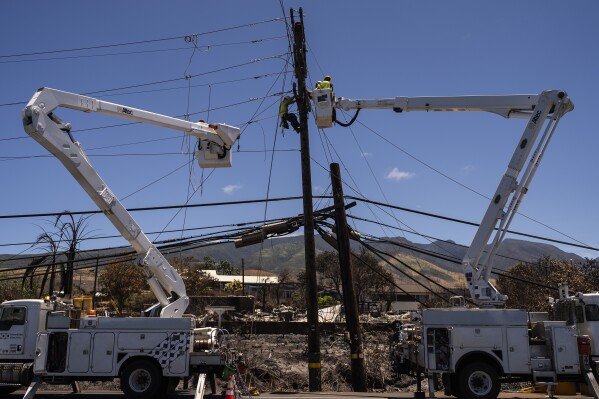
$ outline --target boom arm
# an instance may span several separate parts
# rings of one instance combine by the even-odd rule
[[[361,100],[353,100],[341,98],[334,100],[330,89],[312,91],[315,108],[317,127],[331,127],[334,119],[333,108],[348,109],[391,109],[397,112],[422,111],[478,111],[495,113],[507,118],[529,118],[527,125],[487,210],[478,230],[462,262],[466,279],[472,299],[481,307],[502,305],[508,297],[499,293],[489,281],[495,255],[522,200],[538,167],[545,150],[561,117],[575,107],[565,92],[557,90],[545,91],[538,95],[469,96],[447,97],[398,97],[389,99]],[[486,257],[481,261],[490,237],[496,231]],[[516,180],[528,160],[528,164],[520,181]],[[510,198],[509,207],[505,208]],[[542,129],[544,133],[538,137]]]
[[[80,143],[74,140],[70,133],[71,125],[63,122],[53,114],[56,108],[63,107],[86,112],[97,112],[174,129],[197,137],[200,141],[200,150],[196,153],[201,167],[225,167],[231,165],[231,154],[229,150],[239,135],[239,129],[225,124],[210,125],[203,123],[195,123],[103,101],[89,97],[43,87],[37,91],[22,112],[24,128],[28,134],[60,160],[86,192],[138,254],[137,263],[144,268],[148,283],[159,302],[150,312],[161,306],[160,317],[182,317],[189,303],[184,283],[181,277],[143,232],[131,215],[97,173],[87,157]]]

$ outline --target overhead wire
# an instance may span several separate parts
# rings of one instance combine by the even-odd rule
[[[422,286],[426,290],[430,291],[430,288],[425,286],[425,285],[404,271],[400,269],[387,259],[378,251],[373,249],[374,248],[367,244],[360,242],[364,247],[368,249],[376,256],[393,268],[418,285]],[[446,302],[449,302],[447,298],[446,298],[434,291],[431,291],[431,293]],[[392,256],[388,257],[395,259],[399,263],[410,268],[406,263]],[[443,289],[451,292],[450,290],[440,284],[439,286]],[[424,276],[425,280],[430,280],[428,277]]]
[[[256,80],[280,74],[278,72],[274,72],[254,76],[227,80],[222,81],[210,82],[201,84],[191,85],[192,88],[201,87],[213,86],[240,82],[245,81],[249,81]],[[104,97],[110,97],[123,96],[127,95],[148,93],[169,91],[187,89],[188,85],[180,86],[163,88],[155,89],[141,90],[125,92],[115,93],[111,93]],[[0,104],[0,107],[12,105],[23,105],[27,104],[27,101],[21,101],[10,103]],[[26,137],[15,137],[17,138],[0,139],[1,140],[5,140],[25,138]]]
[[[180,208],[192,208],[218,206],[223,206],[261,203],[267,201],[271,202],[292,201],[301,200],[302,196],[289,196],[287,197],[281,197],[265,199],[258,199],[218,202],[194,204],[187,204],[169,205],[149,207],[138,207],[128,208],[128,212],[153,211]],[[425,216],[435,217],[477,227],[480,225],[476,223],[417,210],[379,202],[356,196],[346,195],[346,199],[375,204],[382,207],[388,207]],[[87,210],[85,211],[69,211],[38,213],[14,214],[8,214],[0,215],[0,219],[40,218],[41,217],[54,217],[60,215],[76,215],[99,214],[103,212],[99,210]],[[576,243],[556,240],[546,237],[510,230],[511,234],[519,235],[537,239],[543,241],[547,241],[580,248],[593,251],[599,251],[599,248],[590,246],[582,246]],[[332,196],[327,196],[315,195],[314,198],[332,199]]]
[[[187,237],[183,239],[171,239],[159,241],[155,240],[155,244],[159,245],[159,249],[177,249],[181,246],[187,248],[186,250],[196,249],[198,244],[209,242],[223,243],[222,239],[231,239],[236,238],[246,232],[251,231],[254,227],[240,227],[232,229],[196,236]],[[131,250],[129,245],[121,246],[97,249],[79,251],[80,254],[95,253],[101,251],[110,252],[101,256],[100,259],[113,259],[131,255],[137,255],[136,251]],[[21,266],[13,268],[3,268],[0,272],[11,272],[39,267],[39,265],[33,265]],[[48,252],[36,255],[17,258],[12,260],[13,262],[27,260],[33,260],[48,255]],[[96,260],[97,256],[78,258],[76,262],[81,263]],[[64,261],[53,263],[44,263],[43,266],[56,266]],[[124,252],[110,253],[116,250],[125,250]],[[56,256],[64,255],[64,252],[59,252]],[[165,252],[166,255],[173,252]]]
[[[437,173],[447,179],[473,193],[485,199],[489,200],[491,198],[471,188],[439,170],[431,165],[419,159],[388,139],[383,136],[368,126],[359,121],[358,123],[381,139],[417,162]],[[524,214],[518,211],[518,214],[536,223],[583,245],[588,245],[581,241],[546,224]]]
[[[267,23],[280,21],[282,18],[275,18],[266,20],[223,28],[213,30],[189,35],[183,35],[151,39],[127,42],[82,47],[56,50],[51,50],[14,54],[0,55],[0,58],[10,58],[37,55],[51,54],[58,53],[91,50],[105,48],[121,47],[126,46],[159,42],[183,39],[187,37],[196,36],[203,36],[242,28],[255,26]]]
[[[360,124],[372,132],[385,141],[404,153],[429,168],[463,187],[467,188],[471,191],[476,193],[488,199],[487,197],[471,189],[454,179],[446,175],[423,161],[420,160],[414,156],[398,146],[393,143],[364,124],[360,122]],[[538,222],[542,225],[551,229],[579,243],[588,250],[588,246],[578,240],[573,238],[568,235],[553,229],[545,224]],[[557,240],[553,242],[562,244],[563,242]],[[441,250],[447,251],[446,247]],[[533,238],[538,238],[536,237],[530,237]],[[523,215],[524,216],[528,218],[527,216]]]
[[[169,48],[146,50],[95,54],[88,55],[66,56],[42,58],[0,61],[0,64],[22,63],[33,62],[56,61],[92,58],[118,56],[126,56],[142,54],[150,54],[154,53],[178,51],[188,50],[190,47],[178,47],[176,48]],[[246,41],[226,43],[220,43],[198,46],[196,46],[197,50],[205,52],[209,51],[211,48],[247,44],[253,44],[271,40],[275,40],[283,38],[284,36],[279,37],[274,37],[250,40]]]
[[[162,249],[169,248],[177,248],[180,246],[188,246],[200,242],[202,247],[207,240],[218,240],[218,239],[235,237],[235,234],[231,235],[232,234],[222,235],[223,231],[206,235],[199,236],[204,238],[197,240],[182,242],[184,240],[176,240],[182,243],[179,244],[170,244],[161,246]],[[555,289],[551,287],[507,274],[498,272],[493,274],[495,274],[526,283],[544,288]],[[52,266],[51,264],[44,264],[42,265],[31,265],[23,267],[5,269],[2,271],[11,272],[32,268]],[[132,251],[125,253],[120,253],[102,256],[102,259],[121,259],[122,257],[133,253]],[[425,252],[431,256],[436,256],[442,259],[451,261],[455,263],[459,263],[459,260],[452,260],[430,251]],[[94,257],[79,259],[75,262],[81,263],[87,260],[93,261],[98,259],[98,256]],[[227,230],[236,232],[247,231],[253,231],[253,227],[248,227],[244,229],[239,229]],[[25,259],[31,259],[42,256],[43,254],[30,257],[22,257],[15,260],[21,261]],[[397,259],[393,256],[383,251],[376,249],[376,252],[380,252],[381,254],[388,255],[392,258]],[[81,253],[88,252],[99,252],[98,248],[93,250],[81,251]],[[221,236],[213,236],[213,234],[217,234],[221,232]],[[193,236],[184,239],[187,240],[194,238]],[[375,238],[376,242],[382,242],[376,238]],[[112,247],[115,248],[125,248],[123,247]],[[58,262],[53,265],[57,265],[61,262]],[[364,244],[364,239],[360,241]],[[256,224],[261,222],[252,222]],[[368,249],[372,251],[372,248],[366,248]],[[453,293],[450,289],[448,292]],[[173,240],[166,240],[172,242]],[[410,269],[409,265],[406,266]],[[381,240],[385,242],[387,240]]]
[[[280,95],[280,93],[274,93],[267,96],[251,98],[246,100],[213,108],[211,110],[218,110],[237,106],[261,100],[271,97],[276,97]],[[136,125],[142,124],[142,122],[126,122],[126,123],[103,126],[91,128],[79,129],[73,129],[72,132],[74,133],[118,127]],[[0,156],[0,161],[7,161],[38,158],[53,158],[53,156],[49,154],[45,154],[43,155],[15,156]],[[120,147],[127,145],[151,143],[155,141],[168,140],[168,138],[160,138],[162,139],[140,141],[138,142],[108,146],[98,147],[87,149],[88,152],[100,149]],[[97,154],[89,154],[89,156],[105,156],[142,155],[160,155],[158,154],[105,154],[101,155]],[[190,116],[200,114],[205,112],[208,110],[203,110],[195,112],[189,114]],[[164,153],[164,155],[176,155],[179,153],[169,153],[171,154]],[[186,115],[178,115],[174,117],[183,117]],[[251,124],[253,121],[248,121],[247,125]],[[29,136],[27,136],[22,139],[29,138]]]
[[[240,227],[248,225],[254,225],[265,222],[262,220],[256,221],[235,223],[189,228],[150,232],[144,233],[149,236],[161,233],[179,233],[182,231],[189,231],[202,230],[235,226]],[[97,235],[95,236],[82,238],[80,241],[89,241],[109,239],[118,238],[122,238],[122,235]],[[10,243],[0,244],[0,247],[13,246],[22,246],[29,245],[32,247],[39,243],[37,242],[22,242],[18,243]],[[94,251],[118,248],[121,247],[112,247],[108,248],[98,248],[90,250],[81,250],[80,252]],[[267,222],[279,221],[283,219],[278,218],[267,220]],[[0,259],[0,263],[5,261],[4,259]],[[22,257],[17,259],[23,259]]]
[[[274,147],[273,149],[273,155],[274,153]]]
[[[389,212],[382,210],[386,214],[398,223],[417,233],[416,230],[399,219],[397,217],[393,211]],[[362,156],[369,167],[369,169],[374,178],[376,183],[384,197],[386,202],[389,203],[389,202],[385,195],[379,182],[371,168],[366,156]],[[350,131],[358,147],[361,154],[365,154],[360,145],[354,133],[352,128],[350,127]],[[357,187],[354,180],[354,187],[348,186],[351,190],[359,194],[362,198],[366,198]],[[370,211],[375,218],[380,222],[381,230],[384,231],[382,227],[384,225],[378,216],[373,210],[369,208]],[[444,251],[448,252],[448,250],[444,248],[440,247]],[[377,203],[372,205],[374,205],[378,207]],[[431,244],[436,245],[432,241]]]
[[[468,245],[460,244],[450,240],[446,240],[436,237],[420,233],[405,229],[400,228],[392,225],[386,224],[385,226],[392,229],[396,229],[400,231],[405,232],[425,238],[430,240],[434,240],[440,242],[458,247],[464,248],[468,248]],[[346,217],[358,220],[363,221],[368,223],[379,224],[380,222],[361,217],[354,215],[349,215]],[[525,260],[504,255],[498,253],[496,256],[499,257],[515,261],[522,263],[531,263]],[[379,238],[380,241],[388,242],[388,243],[402,247],[404,246],[412,248],[417,248],[408,244],[397,243],[390,239],[386,240]],[[452,255],[452,259],[460,260],[457,255]]]
[[[391,203],[390,202],[381,185],[369,162],[367,156],[362,157],[366,164],[370,173],[380,192],[387,203]],[[361,154],[365,154],[365,152],[357,139],[353,129],[352,130],[351,125],[357,116],[358,115],[357,111],[351,122],[345,125],[345,127],[348,127],[350,131],[355,143]],[[397,221],[400,224],[411,228],[406,224],[398,218],[392,210],[391,212],[393,219]],[[419,266],[420,266],[418,257],[412,256]]]
[[[145,233],[149,236],[165,233],[176,233],[203,230],[222,229],[211,233],[189,236],[181,238],[158,240],[154,239],[153,243],[158,244],[176,241],[177,242],[204,237],[210,237],[216,234],[229,233],[238,231],[241,232],[251,231],[264,224],[286,220],[285,218],[274,218],[274,219],[225,224],[190,228],[157,231]],[[0,263],[6,263],[12,261],[16,261],[31,260],[36,258],[43,254],[19,256],[25,251],[21,251],[21,253],[17,254],[10,258],[0,259]],[[96,248],[81,250],[77,253],[83,254],[91,252],[106,251],[112,251],[120,249],[124,249],[130,247],[129,245]],[[107,235],[103,236],[94,236],[81,238],[77,241],[87,241],[114,238],[122,238],[122,235]],[[37,242],[14,244],[15,245],[29,245],[29,249],[33,248],[41,243]],[[6,271],[6,269],[0,269],[0,272]],[[233,227],[229,229],[223,229],[227,227]]]
[[[351,256],[373,272],[378,275],[390,284],[398,289],[407,296],[425,307],[429,307],[419,299],[408,292],[403,288],[392,278],[391,279],[386,275],[376,268],[366,262],[357,254],[352,251],[350,251]],[[317,224],[314,226],[321,236],[325,234],[324,229]]]
[[[533,281],[511,275],[507,270],[500,269],[495,267],[491,274],[493,274],[505,277],[506,278],[511,279],[529,284],[537,287],[544,288],[549,288],[557,291],[557,287],[550,287],[546,285]],[[437,253],[433,251],[428,251],[420,249],[414,249],[417,251],[439,259],[451,262],[457,264],[461,264],[461,260],[453,258],[449,258],[443,255]],[[522,263],[529,264],[532,262],[522,261]],[[393,242],[382,240],[386,242],[393,244]],[[402,246],[398,243],[394,243],[396,244]],[[377,240],[376,242],[382,242]]]
[[[223,231],[218,232],[200,236],[201,237],[208,237],[200,240],[187,241],[196,237],[193,236],[184,238],[185,242],[182,242],[184,240],[175,240],[182,243],[179,244],[171,244],[160,247],[163,248],[178,248],[181,246],[186,246],[200,242],[205,243],[207,239],[214,240],[219,240],[225,237],[231,238],[235,236],[235,234],[222,235]],[[502,276],[522,282],[544,288],[555,289],[554,287],[551,287],[503,273],[500,271],[494,271],[494,274]],[[32,265],[16,268],[4,269],[5,272],[11,272],[33,268],[46,267],[60,264],[60,262],[52,264]],[[459,260],[448,258],[432,251],[426,251],[422,250],[421,252],[441,259],[456,263],[460,263]],[[111,255],[107,255],[102,257],[108,259],[117,259],[122,260],[122,257],[133,252],[129,252],[125,253],[119,253]],[[94,257],[79,259],[75,262],[81,263],[87,260],[93,261],[98,259],[98,256]],[[30,257],[21,257],[12,261],[21,261],[25,259],[31,259],[43,256],[42,254]],[[245,231],[254,231],[253,227],[248,227],[244,229],[233,229],[228,231],[234,231],[238,232]],[[399,260],[397,258],[383,251],[376,249],[376,252],[381,252],[378,256],[382,258],[381,254],[387,255],[396,260]],[[388,240],[380,239],[372,236],[369,240],[375,239],[375,242],[389,242]],[[80,253],[89,252],[98,252],[98,249],[82,251]],[[172,239],[162,242],[172,242],[176,239]],[[213,234],[217,234],[221,232],[221,236],[213,236]],[[115,248],[126,248],[124,247],[112,247]],[[361,239],[362,244],[366,242]],[[371,251],[372,251],[372,248],[366,248]],[[406,274],[399,270],[401,274]],[[447,291],[454,294],[451,290]],[[204,246],[204,244],[200,244],[199,246]],[[84,265],[81,269],[86,268]],[[22,277],[14,277],[18,279]],[[263,223],[261,222],[253,222],[256,223]],[[365,246],[368,247],[369,243]],[[115,261],[107,263],[109,264]],[[409,267],[409,265],[403,265]]]
[[[278,101],[285,91],[285,87],[289,63],[291,51],[291,46],[288,44],[290,39],[288,25],[285,17],[285,24],[287,29],[288,49],[288,55],[286,60],[280,73],[267,91],[267,96],[271,91],[282,76],[282,83],[281,93]],[[272,148],[271,158],[267,183],[266,198],[268,199],[270,195],[271,180],[274,162],[278,131],[278,118],[275,124],[275,130]],[[260,109],[265,101],[262,101],[258,106],[251,118],[249,123],[242,130],[237,145],[237,149],[240,150],[240,141],[241,137],[252,122],[259,114]],[[258,260],[258,277],[261,277],[263,266],[263,256],[264,242],[261,242]],[[268,206],[268,201],[264,203],[263,219],[267,220]],[[256,302],[254,302],[253,312],[255,310]]]

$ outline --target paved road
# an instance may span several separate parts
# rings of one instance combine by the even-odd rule
[[[335,398],[350,399],[370,398],[374,399],[395,398],[414,398],[413,393],[369,393],[359,394],[351,393],[333,393],[328,392],[324,393],[270,393],[251,397],[258,399],[331,399]],[[38,391],[35,399],[121,399],[125,398],[123,393],[115,391],[98,391],[100,390],[87,391],[74,395],[69,391]],[[513,393],[501,393],[499,398],[504,399],[537,399],[548,398],[543,394]],[[180,391],[170,397],[174,399],[193,399],[193,392]],[[556,395],[555,397],[561,399],[577,399],[590,398],[587,396],[572,396]],[[15,399],[22,398],[24,391],[18,391],[13,394],[9,395],[7,399]],[[221,399],[222,395],[206,395],[205,399]],[[447,397],[438,394],[436,398],[442,399]]]

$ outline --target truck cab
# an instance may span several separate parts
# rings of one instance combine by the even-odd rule
[[[591,357],[595,360],[599,360],[599,291],[592,293],[576,293],[575,295],[563,297],[555,304],[554,308],[555,318],[558,320],[564,320],[570,325],[576,325],[579,335],[585,335],[590,337],[591,347]]]
[[[20,300],[5,301],[0,306],[0,393],[7,393],[17,389],[22,385],[28,385],[32,378],[32,367],[35,356],[37,333],[45,330],[48,313],[54,309],[51,302],[39,299],[25,299]]]

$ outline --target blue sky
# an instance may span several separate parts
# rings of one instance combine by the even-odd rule
[[[284,74],[288,49],[284,22],[270,22],[234,29],[228,28],[282,17],[280,2],[268,1],[174,2],[60,2],[7,2],[0,17],[0,79],[2,89],[0,93],[0,181],[4,182],[0,202],[2,215],[91,210],[96,207],[57,160],[50,157],[33,157],[47,153],[22,130],[20,112],[25,104],[3,105],[28,100],[42,85],[79,94],[168,80],[172,82],[91,94],[97,98],[168,115],[194,114],[191,118],[242,126],[243,132],[230,169],[213,171],[187,168],[189,143],[180,133],[146,125],[92,129],[126,122],[115,118],[63,110],[60,118],[72,123],[75,138],[81,142],[101,176],[121,199],[128,208],[184,204],[190,191],[198,190],[188,203],[207,203],[302,195],[298,136],[293,132],[277,133],[276,117],[280,93],[291,89],[292,74]],[[483,2],[473,1],[284,2],[285,12],[303,5],[308,46],[309,79],[312,83],[331,73],[337,95],[355,99],[430,95],[537,94],[546,89],[564,89],[575,103],[575,110],[563,118],[520,211],[553,229],[519,216],[512,225],[513,230],[599,247],[596,166],[598,140],[595,121],[598,85],[599,2],[590,1],[526,1]],[[524,128],[525,121],[471,113],[420,113],[396,114],[391,111],[363,111],[351,129],[336,127],[320,133],[310,121],[314,195],[330,192],[327,167],[331,161],[340,162],[347,195],[361,194],[373,200],[475,222],[482,219],[488,200],[459,185],[437,171],[486,196],[492,196]],[[186,211],[136,212],[134,217],[146,232],[212,226],[292,216],[302,213],[301,201],[203,209]],[[475,232],[473,228],[397,211],[392,215],[362,203],[351,214],[468,245]],[[0,244],[33,242],[43,228],[52,228],[49,219],[0,219]],[[116,231],[100,214],[89,219],[91,235],[113,235]],[[89,50],[18,56],[12,55],[173,38],[177,39]],[[378,236],[403,234],[395,230],[359,222],[356,229]],[[88,241],[85,249],[126,244],[124,238]],[[27,245],[1,247],[0,253],[36,252]],[[198,33],[197,51],[181,37]],[[560,247],[584,256],[597,257],[597,252]],[[426,243],[420,236],[406,234],[408,239]],[[136,191],[179,168],[160,182]],[[174,238],[181,234],[163,234],[160,238]]]

